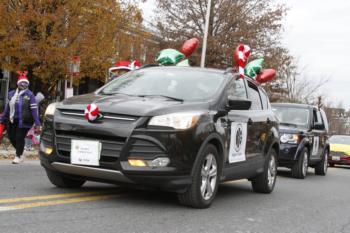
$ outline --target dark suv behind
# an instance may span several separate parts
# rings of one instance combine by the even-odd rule
[[[327,169],[327,158],[329,153],[328,130],[328,124],[326,114],[322,109],[309,105],[285,103],[276,103],[271,105],[280,123],[279,131],[280,139],[280,151],[278,159],[279,166],[284,167],[291,168],[292,176],[296,178],[302,179],[306,178],[308,167],[314,167],[316,175],[326,175]]]

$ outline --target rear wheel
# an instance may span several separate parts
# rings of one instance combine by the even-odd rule
[[[199,158],[197,162],[194,166],[194,173],[192,179],[192,183],[188,189],[185,193],[179,193],[178,196],[179,201],[181,204],[195,208],[208,208],[212,203],[214,199],[217,192],[220,174],[220,162],[218,153],[216,147],[209,143],[204,149]]]
[[[325,176],[327,174],[328,164],[328,151],[326,150],[321,161],[316,165],[315,170],[315,174],[318,175]]]
[[[79,179],[73,179],[66,177],[63,175],[59,173],[46,169],[46,171],[48,178],[52,184],[58,187],[63,188],[78,188],[82,186],[86,181],[87,180]]]
[[[264,166],[264,171],[252,180],[252,187],[254,191],[254,192],[263,193],[271,193],[273,190],[276,182],[277,174],[277,155],[276,150],[272,149],[269,154]]]
[[[293,166],[291,172],[292,170],[292,176],[295,178],[301,179],[305,179],[308,169],[308,157],[309,159],[308,153],[308,149],[306,148],[304,148],[297,161]]]

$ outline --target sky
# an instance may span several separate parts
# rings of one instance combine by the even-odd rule
[[[329,78],[329,82],[320,90],[326,95],[327,101],[335,105],[341,103],[345,108],[350,109],[350,74],[346,73],[348,67],[350,72],[350,0],[276,0],[276,2],[285,4],[289,9],[286,17],[283,22],[284,26],[284,30],[282,36],[282,42],[284,46],[288,48],[291,53],[299,62],[298,64],[301,71],[308,77],[315,80],[319,79],[323,77]],[[141,4],[145,20],[150,22],[155,10],[155,0],[149,0],[145,3]]]

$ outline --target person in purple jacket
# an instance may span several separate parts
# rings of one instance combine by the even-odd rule
[[[38,107],[35,98],[34,94],[28,89],[29,83],[27,76],[27,72],[18,72],[19,76],[17,84],[17,89],[9,92],[8,97],[8,102],[5,107],[3,114],[0,118],[0,123],[7,124],[7,130],[9,139],[11,143],[16,150],[16,155],[12,163],[14,164],[18,164],[23,162],[24,158],[23,154],[25,142],[25,138],[28,132],[34,123],[36,132],[39,133],[40,131],[40,122],[38,114]]]

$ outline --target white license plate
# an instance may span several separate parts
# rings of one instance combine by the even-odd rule
[[[81,140],[71,140],[71,164],[82,165],[95,166],[99,166],[99,162],[100,158],[102,145],[99,141]]]
[[[340,156],[332,156],[332,160],[335,161],[340,161]]]

